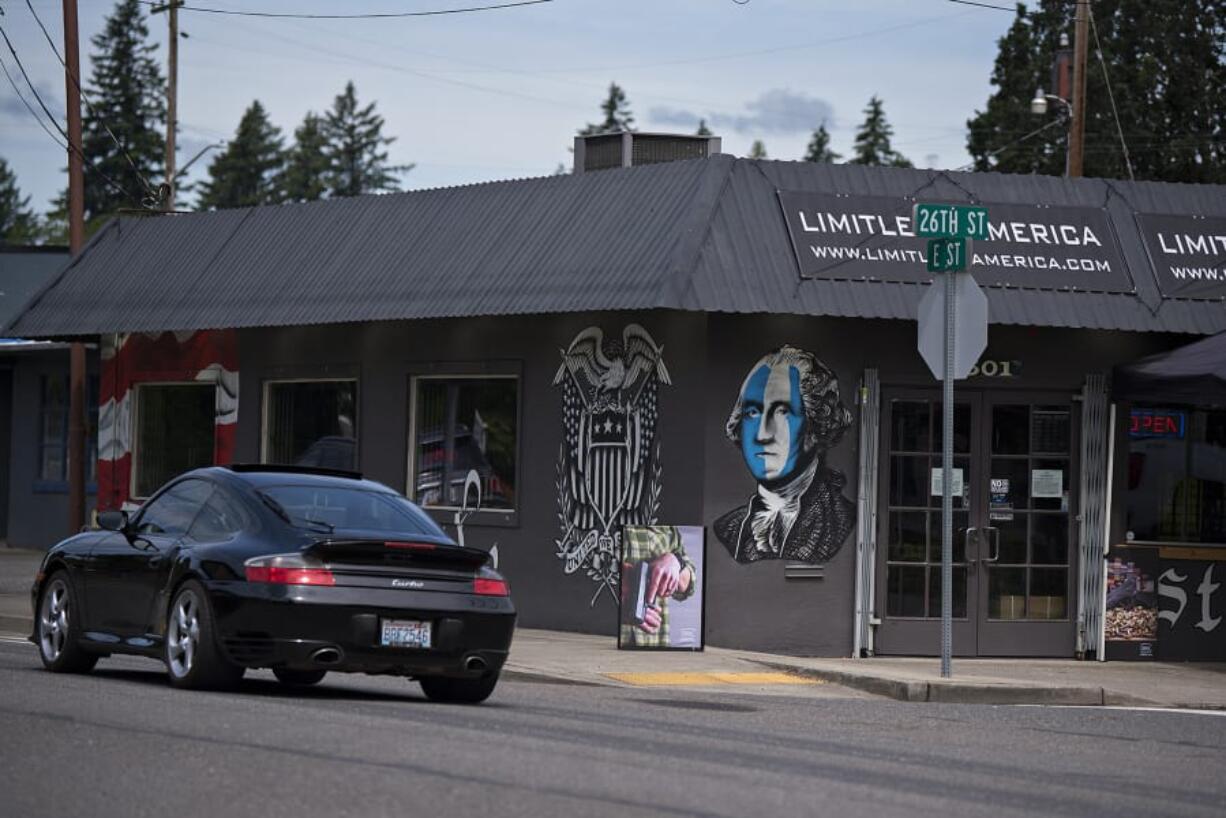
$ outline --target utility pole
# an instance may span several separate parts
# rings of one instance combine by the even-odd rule
[[[1083,175],[1083,164],[1086,94],[1086,70],[1088,46],[1088,25],[1090,0],[1077,0],[1074,36],[1073,90],[1067,166],[1067,176],[1072,177],[1079,177]]]
[[[175,210],[176,192],[175,142],[177,122],[177,74],[179,34],[177,12],[184,0],[171,0],[164,5],[154,7],[150,13],[159,13],[165,10],[168,14],[168,83],[167,96],[167,132],[165,140],[166,151],[165,158],[165,170],[167,194],[163,202],[163,209],[167,211]]]
[[[71,256],[76,257],[84,244],[84,192],[78,27],[77,0],[63,0],[66,98],[66,120],[68,135],[68,167],[69,179],[68,202],[69,246]],[[85,392],[86,360],[84,343],[73,342],[70,349],[68,444],[67,474],[69,487],[69,509],[68,520],[70,534],[79,531],[84,524],[85,486]]]

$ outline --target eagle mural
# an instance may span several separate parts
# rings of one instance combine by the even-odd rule
[[[662,359],[662,350],[642,326],[632,323],[624,328],[621,339],[605,338],[601,328],[590,327],[580,332],[564,350],[554,382],[563,392],[563,437],[556,471],[561,535],[555,542],[566,575],[582,571],[598,586],[590,602],[593,607],[605,589],[617,604],[622,527],[654,524],[657,520],[661,489],[660,445],[656,433],[659,386],[672,383]]]

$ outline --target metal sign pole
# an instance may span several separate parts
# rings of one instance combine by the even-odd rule
[[[949,272],[943,275],[945,307],[945,362],[943,382],[943,414],[942,519],[941,608],[941,678],[951,677],[952,629],[952,489],[953,485],[952,474],[954,419],[954,405],[953,400],[955,356],[955,278],[959,273]]]

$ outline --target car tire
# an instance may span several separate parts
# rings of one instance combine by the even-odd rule
[[[475,704],[485,701],[493,692],[499,678],[499,673],[492,673],[475,679],[447,677],[421,677],[418,681],[426,697],[432,701],[444,703]]]
[[[41,659],[46,670],[59,673],[84,673],[90,671],[97,663],[99,656],[83,649],[79,643],[81,628],[77,598],[71,581],[66,571],[58,569],[48,578],[41,591],[35,624],[35,635]]]
[[[296,687],[304,687],[318,684],[327,674],[327,670],[299,670],[284,668],[273,668],[273,673],[279,682],[286,685]]]
[[[169,610],[165,637],[164,656],[171,684],[176,687],[191,689],[226,689],[234,687],[242,677],[245,669],[228,661],[221,652],[215,639],[214,622],[208,597],[202,585],[194,580],[188,580],[177,590]]]

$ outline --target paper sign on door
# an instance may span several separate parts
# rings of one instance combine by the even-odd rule
[[[1033,469],[1031,473],[1031,498],[1063,498],[1063,470],[1057,469]]]
[[[943,471],[940,467],[931,469],[931,496],[943,496]],[[963,492],[963,469],[959,468],[952,469],[951,492],[953,496],[958,497],[962,496]]]

